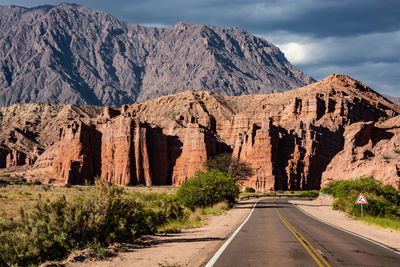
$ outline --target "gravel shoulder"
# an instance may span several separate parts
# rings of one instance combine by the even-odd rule
[[[176,234],[169,234],[165,236],[160,235],[150,237],[157,244],[144,248],[133,248],[123,253],[119,253],[117,257],[111,259],[106,261],[90,261],[69,263],[65,266],[73,267],[92,266],[151,266],[201,266],[210,258],[220,244],[230,236],[249,214],[256,200],[247,200],[236,204],[235,207],[219,216],[212,216],[207,218],[205,226],[198,228],[184,230],[180,233]]]
[[[400,251],[400,231],[391,230],[369,225],[354,219],[344,212],[332,209],[333,199],[331,198],[323,197],[322,203],[320,198],[312,201],[306,200],[291,200],[289,201],[304,211],[321,220],[328,223],[365,237]]]

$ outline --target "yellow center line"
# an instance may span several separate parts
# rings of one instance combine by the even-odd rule
[[[332,266],[312,245],[308,240],[288,222],[283,216],[280,212],[278,208],[275,208],[276,211],[279,217],[284,224],[292,233],[299,241],[316,262],[318,266],[323,267],[325,265],[321,263],[321,261],[328,267],[332,267]]]

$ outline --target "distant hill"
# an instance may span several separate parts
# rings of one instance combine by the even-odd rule
[[[396,104],[400,106],[400,97],[395,97],[387,95],[384,95],[387,99]]]
[[[85,7],[69,4],[62,4],[58,6],[42,6],[34,8],[27,8],[12,6],[0,6],[0,106],[15,104],[35,102],[104,105],[118,106],[187,90],[204,90],[226,95],[237,95],[281,92],[303,86],[315,82],[312,78],[293,67],[278,48],[266,40],[256,37],[244,30],[236,28],[222,29],[214,26],[179,22],[174,26],[166,28],[145,27],[129,24],[103,12],[95,11]]]

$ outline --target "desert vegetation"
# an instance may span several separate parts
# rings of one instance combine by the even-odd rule
[[[231,206],[239,195],[240,191],[235,180],[228,175],[217,170],[212,170],[207,172],[199,172],[192,178],[185,181],[180,187],[177,192],[177,198],[179,203],[193,210],[198,207],[206,207],[222,201],[227,201]]]
[[[336,199],[332,208],[344,211],[357,218],[360,218],[361,210],[360,204],[355,204],[356,200],[361,192],[367,198],[368,204],[364,206],[365,222],[384,227],[400,230],[400,194],[392,185],[385,185],[380,181],[372,177],[358,177],[360,178],[350,180],[336,181],[329,183],[326,187],[322,189],[322,192],[331,194]]]
[[[97,181],[94,186],[56,187],[39,184],[11,184],[4,181],[0,190],[0,200],[2,204],[0,210],[0,266],[35,266],[45,261],[62,259],[75,250],[90,249],[93,255],[104,256],[103,248],[117,243],[132,242],[144,234],[154,234],[158,232],[179,232],[183,228],[197,227],[202,225],[204,216],[221,214],[225,210],[229,209],[229,205],[233,203],[239,192],[234,180],[228,176],[217,171],[199,173],[186,183],[178,191],[173,187],[150,188],[146,187],[119,187],[105,182]],[[186,197],[185,192],[190,192],[194,197],[192,201]]]

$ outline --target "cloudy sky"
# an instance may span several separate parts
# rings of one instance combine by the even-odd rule
[[[220,27],[240,27],[268,40],[280,47],[288,59],[298,68],[318,80],[334,73],[346,74],[363,82],[377,91],[395,96],[400,96],[400,0],[394,0],[111,0],[76,0],[71,2],[102,10],[128,22],[137,24],[167,27],[181,21],[216,25]],[[28,7],[46,4],[56,5],[63,1],[49,0],[0,0],[1,5],[18,5]]]

